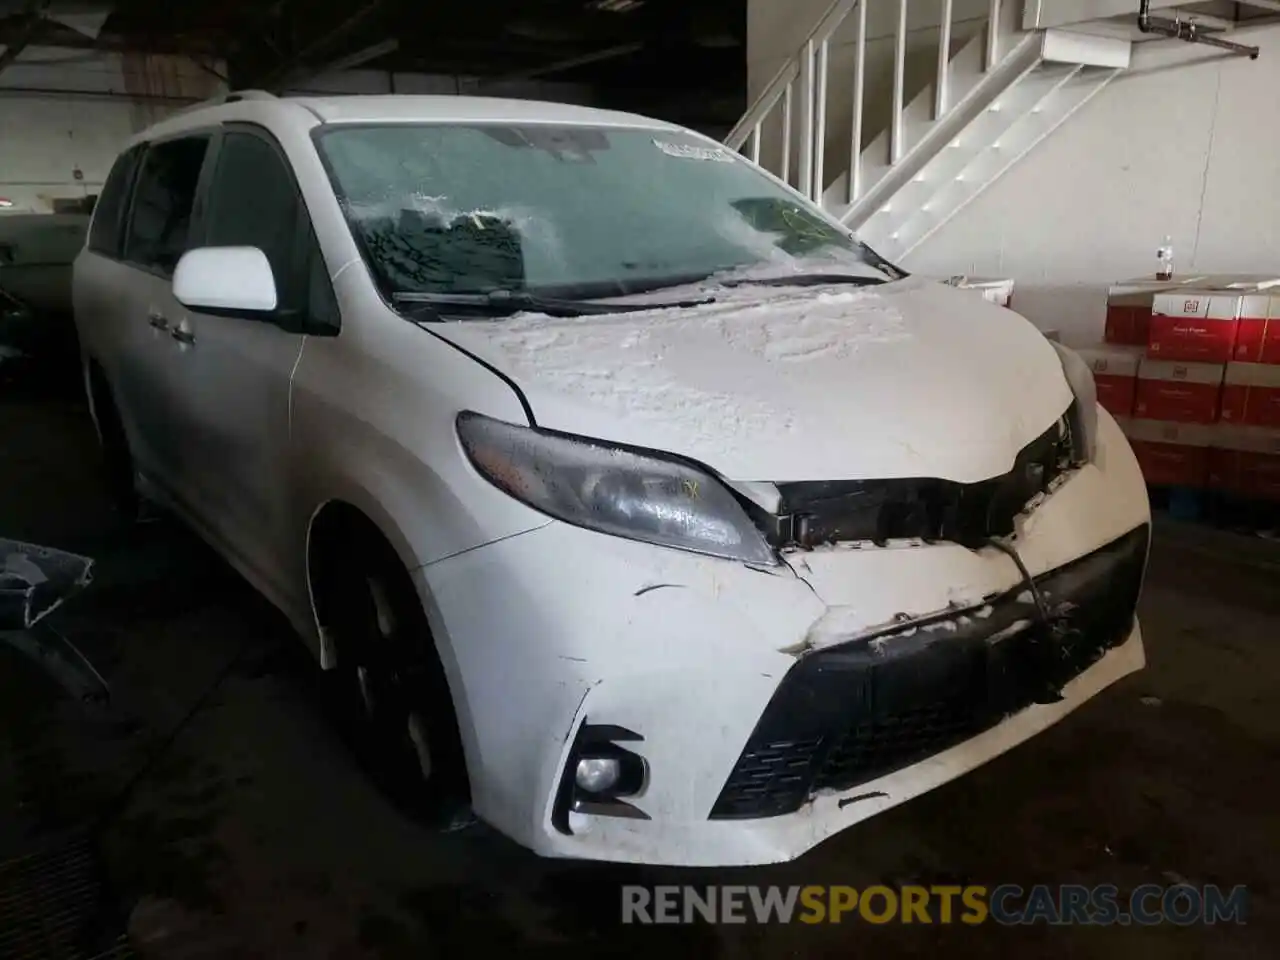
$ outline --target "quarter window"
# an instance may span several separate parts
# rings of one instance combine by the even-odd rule
[[[95,206],[88,244],[90,250],[108,257],[116,258],[120,257],[124,221],[135,173],[144,149],[140,144],[128,150],[118,157],[109,174]]]

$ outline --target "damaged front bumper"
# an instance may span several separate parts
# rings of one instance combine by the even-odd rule
[[[478,815],[543,855],[682,865],[748,865],[790,860],[843,829],[955,778],[1041,731],[1145,661],[1133,609],[1145,564],[1149,512],[1138,466],[1113,420],[1103,418],[1097,461],[1081,469],[1017,525],[1017,553],[1038,584],[1039,605],[1013,561],[994,547],[972,550],[953,543],[803,551],[772,571],[642,544],[555,523],[422,568],[417,579],[454,690]],[[559,808],[584,730],[624,735],[616,744],[644,758],[643,787],[626,799],[628,814]],[[1044,605],[1054,623],[1036,623]]]
[[[948,610],[802,656],[779,686],[741,754],[709,816],[716,819],[772,817],[796,811],[818,792],[842,792],[888,775],[955,746],[1033,705],[1061,702],[1063,687],[1131,636],[1146,561],[1150,526],[1144,525],[1085,557],[1034,579],[1039,598],[1024,583],[966,609]]]

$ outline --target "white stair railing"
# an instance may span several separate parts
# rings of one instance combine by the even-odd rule
[[[823,161],[825,151],[830,39],[852,11],[857,10],[861,25],[865,25],[865,0],[835,0],[823,15],[796,54],[783,65],[726,138],[726,145],[735,150],[743,150],[753,161],[760,162],[767,122],[781,109],[780,135],[770,156],[772,171],[815,201],[821,196],[824,176]],[[855,87],[860,86],[863,57],[857,56]],[[798,144],[795,139],[794,116],[797,106],[799,110]],[[865,42],[865,29],[859,28],[857,42],[860,50]],[[793,152],[799,153],[794,169],[791,161]]]
[[[831,43],[833,35],[851,16],[853,20],[852,59],[853,64],[851,129],[848,145],[847,205],[856,203],[868,187],[863,178],[862,153],[866,96],[867,0],[834,0],[797,51],[779,70],[726,138],[726,146],[744,153],[757,163],[764,161],[771,171],[813,200],[820,203],[826,184],[825,172]],[[904,123],[908,18],[908,0],[884,0],[895,3],[892,101],[889,125],[889,169],[901,160],[909,148],[904,135]],[[953,109],[948,80],[954,0],[911,0],[938,5],[939,25],[933,120],[942,120]],[[990,0],[984,68],[988,72],[1000,61],[999,30],[1002,0]],[[794,129],[796,111],[799,117],[799,131]],[[780,123],[773,122],[780,110]]]

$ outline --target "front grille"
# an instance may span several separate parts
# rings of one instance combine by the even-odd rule
[[[1036,496],[1048,492],[1073,466],[1072,414],[1070,410],[1057,423],[1019,453],[1011,470],[1000,476],[969,484],[933,478],[906,478],[882,480],[795,482],[777,483],[782,502],[775,514],[757,517],[757,523],[775,548],[812,547],[827,543],[858,541],[882,543],[895,539],[956,542],[976,548],[991,538],[1012,534],[1015,519]]]
[[[0,863],[0,956],[8,960],[126,960],[137,956],[130,948],[124,929],[124,920],[107,894],[96,847],[85,838],[74,838],[70,843],[36,854]]]
[[[976,716],[971,704],[959,698],[921,705],[914,709],[905,709],[896,714],[854,723],[839,739],[813,783],[815,789],[836,788],[845,783],[852,785],[876,775],[876,771],[889,771],[924,759],[979,732]]]
[[[1149,531],[1145,525],[1087,556],[1035,579],[1051,619],[1046,625],[1023,585],[988,599],[982,608],[946,611],[860,639],[805,655],[791,668],[771,699],[713,807],[711,818],[757,818],[793,813],[818,790],[843,791],[911,765],[958,744],[1034,704],[1055,701],[1061,688],[1125,639],[1131,629],[1145,566]]]

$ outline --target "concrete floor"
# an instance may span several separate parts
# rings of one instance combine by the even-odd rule
[[[95,584],[56,615],[55,626],[86,653],[111,683],[113,711],[108,717],[90,715],[22,657],[0,644],[0,858],[99,813],[224,670],[225,678],[132,792],[102,834],[108,867],[144,957],[458,957],[497,948],[537,957],[670,955],[702,958],[932,956],[939,951],[985,956],[1130,957],[1137,951],[1172,957],[1276,956],[1280,935],[1277,899],[1280,776],[1280,550],[1270,543],[1218,532],[1167,526],[1158,532],[1142,613],[1151,664],[1042,736],[953,784],[843,833],[794,864],[761,870],[671,871],[537,860],[482,826],[451,835],[431,835],[396,813],[369,784],[317,710],[313,672],[279,616],[187,533],[166,523],[121,530],[100,496],[88,419],[76,403],[12,392],[0,398],[0,533],[90,554],[98,560]],[[1123,889],[1182,881],[1249,885],[1253,897],[1249,925],[1229,928],[1035,928],[843,925],[623,928],[618,924],[620,883],[1112,883]]]

